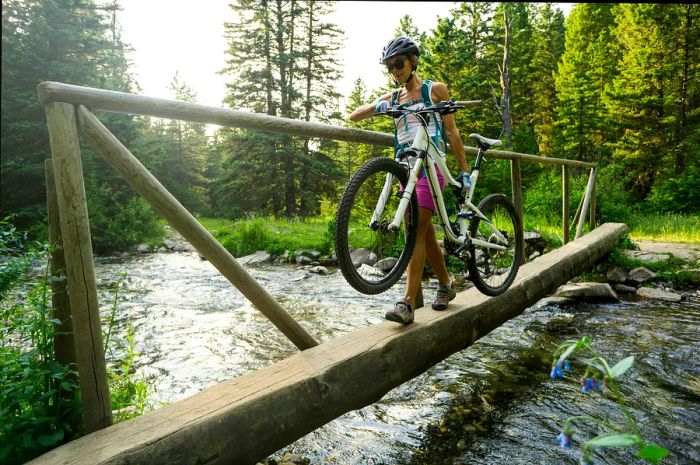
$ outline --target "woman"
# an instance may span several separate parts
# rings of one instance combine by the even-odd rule
[[[428,259],[439,282],[439,286],[432,308],[436,310],[444,310],[456,294],[448,273],[442,251],[437,241],[432,223],[432,217],[435,207],[425,173],[420,177],[415,189],[419,207],[418,229],[415,248],[407,269],[407,284],[404,296],[394,307],[385,314],[386,319],[410,325],[414,318],[414,304],[421,285],[421,280],[426,258]],[[394,105],[402,105],[407,108],[417,109],[450,99],[446,84],[439,82],[423,81],[416,72],[420,53],[415,42],[406,37],[399,37],[390,41],[383,49],[381,61],[386,67],[399,89],[385,95],[373,103],[361,106],[350,115],[351,121],[358,121],[371,117],[376,113]],[[442,143],[441,138],[446,136],[461,168],[460,180],[464,183],[468,168],[463,144],[452,114],[441,116],[436,113],[430,122],[429,132],[436,142]],[[395,152],[398,153],[410,146],[420,126],[414,115],[407,115],[394,120],[396,125],[395,140]],[[444,188],[444,180],[438,168],[439,187]]]

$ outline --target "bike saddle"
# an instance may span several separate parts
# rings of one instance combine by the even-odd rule
[[[497,139],[491,139],[487,138],[475,133],[469,135],[470,138],[474,138],[478,141],[476,142],[485,149],[489,149],[493,147],[497,147],[502,145],[502,141]]]

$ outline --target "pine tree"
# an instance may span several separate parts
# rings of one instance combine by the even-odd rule
[[[502,115],[503,133],[502,137],[506,146],[512,144],[518,151],[532,153],[536,151],[536,144],[532,125],[534,109],[533,92],[533,69],[532,62],[535,49],[533,25],[534,7],[528,3],[500,3],[493,20],[493,35],[495,40],[487,55],[489,59],[499,59],[497,65],[500,76],[500,98],[496,101],[499,111]],[[506,18],[509,24],[506,30]]]
[[[322,18],[332,12],[331,3],[311,1],[304,12],[306,23],[303,31],[305,38],[302,60],[305,64],[300,72],[305,90],[303,105],[305,121],[317,120],[326,123],[337,122],[340,115],[332,108],[341,95],[335,90],[334,85],[341,76],[337,58],[340,40],[343,34],[335,25],[323,22]],[[320,214],[321,197],[334,194],[336,181],[341,177],[341,171],[336,167],[332,157],[324,153],[338,150],[338,144],[334,141],[313,141],[304,137],[302,150],[303,156],[300,181],[300,210],[302,215],[307,216]]]
[[[240,17],[239,23],[226,23],[226,35],[230,45],[226,69],[222,71],[235,77],[236,86],[230,85],[225,102],[236,108],[248,108],[252,110],[282,117],[327,120],[331,104],[337,101],[337,94],[331,86],[337,78],[338,65],[336,59],[338,29],[322,20],[323,16],[330,12],[330,5],[320,2],[238,0],[232,7]],[[313,149],[314,143],[302,141],[283,135],[270,134],[264,135],[233,132],[233,137],[243,137],[245,141],[260,140],[260,146],[245,143],[249,150],[239,158],[231,160],[231,168],[221,170],[222,176],[235,176],[250,180],[267,177],[277,184],[275,190],[264,190],[271,198],[259,198],[258,211],[270,211],[274,214],[284,214],[289,217],[318,211],[318,194],[329,189],[316,184],[316,172],[327,169],[331,160]],[[217,185],[235,185],[225,179],[220,179]]]
[[[534,105],[532,114],[533,128],[537,138],[537,153],[544,156],[558,156],[553,139],[553,126],[556,116],[557,97],[554,82],[554,76],[559,62],[564,52],[564,44],[565,34],[563,13],[557,9],[553,9],[551,3],[545,3],[537,9],[534,25],[533,40],[535,47],[530,73],[532,98]]]
[[[604,146],[611,138],[609,131],[610,123],[602,101],[604,91],[609,87],[617,74],[618,52],[617,38],[613,33],[615,25],[614,5],[601,3],[578,3],[572,10],[566,20],[565,51],[556,73],[555,82],[559,102],[557,122],[555,124],[556,144],[563,158],[575,159],[595,162],[606,161],[609,157],[609,150]]]
[[[451,12],[451,17],[440,18],[436,27],[426,39],[427,58],[422,61],[424,68],[424,76],[445,83],[448,87],[451,97],[455,100],[482,100],[482,104],[478,107],[464,110],[455,114],[456,122],[462,132],[477,132],[496,138],[500,132],[501,125],[498,116],[488,104],[491,98],[490,88],[497,79],[497,66],[485,59],[486,51],[492,42],[491,22],[494,11],[491,3],[464,2]]]
[[[697,97],[697,83],[689,90],[688,70],[698,68],[697,51],[692,55],[687,41],[693,36],[693,12],[691,6],[659,4],[620,4],[616,33],[621,45],[620,73],[605,95],[605,103],[619,135],[613,143],[615,159],[624,166],[629,176],[628,186],[640,200],[646,197],[655,183],[681,170],[685,165],[685,151],[679,153],[678,148],[684,145],[682,141],[690,134],[686,116],[689,109],[688,90]]]
[[[115,2],[100,7],[92,1],[44,0],[39,1],[3,0],[2,19],[2,111],[1,138],[2,150],[0,200],[0,216],[15,215],[14,223],[21,228],[37,227],[40,231],[45,223],[44,160],[51,155],[44,111],[38,99],[36,87],[39,82],[49,80],[129,92],[135,84],[129,73],[125,52],[128,48],[122,43],[117,16],[120,7]],[[155,215],[89,148],[82,148],[83,163],[94,244],[97,250],[110,245],[101,232],[115,230],[112,236],[128,246],[128,240],[138,240],[140,228],[153,229]],[[127,145],[138,138],[138,128],[132,116],[117,114],[100,114],[100,119]],[[120,240],[129,235],[115,231],[131,227],[135,235],[126,241]],[[132,206],[128,213],[124,206]]]
[[[185,207],[194,212],[200,212],[207,209],[207,202],[205,198],[206,182],[205,175],[209,149],[205,125],[200,123],[188,122],[177,120],[164,120],[156,119],[146,131],[147,137],[160,145],[157,156],[151,147],[150,156],[146,156],[149,160],[152,172],[160,181]],[[169,87],[175,99],[188,102],[196,102],[197,98],[196,92],[181,80],[180,74],[176,72],[171,81]],[[141,149],[137,148],[135,152],[140,155]]]

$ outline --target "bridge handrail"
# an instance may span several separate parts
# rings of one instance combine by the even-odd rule
[[[49,81],[38,84],[38,93],[42,103],[59,102],[85,106],[89,109],[181,120],[193,122],[287,134],[305,137],[314,137],[382,146],[393,146],[393,136],[385,133],[330,125],[256,113],[215,107],[189,102],[151,97],[135,94],[80,86]],[[595,164],[581,161],[533,155],[514,152],[492,150],[488,152],[492,158],[514,160],[583,168],[594,168]],[[464,147],[467,153],[475,156],[477,152],[476,148]],[[465,103],[471,105],[479,103],[474,101]]]

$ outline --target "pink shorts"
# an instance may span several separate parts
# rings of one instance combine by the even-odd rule
[[[419,178],[415,187],[415,193],[417,197],[418,206],[429,209],[434,212],[435,210],[435,206],[427,177],[427,171],[424,169]],[[445,181],[438,167],[435,166],[441,191],[444,189]]]

